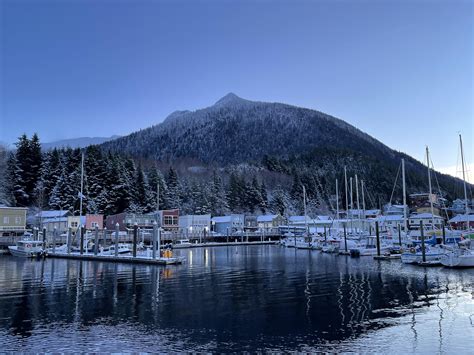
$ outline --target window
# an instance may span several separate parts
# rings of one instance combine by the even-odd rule
[[[92,229],[93,228],[99,227],[98,222],[91,222]]]
[[[8,224],[9,222],[9,217],[5,216],[3,218],[3,222],[4,224]]]
[[[73,228],[77,228],[78,226],[78,222],[74,221],[72,222],[71,223],[71,227]]]
[[[15,224],[20,224],[21,222],[21,217],[15,217]]]

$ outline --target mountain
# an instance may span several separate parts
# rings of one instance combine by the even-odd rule
[[[46,143],[42,143],[42,150],[50,150],[56,148],[68,148],[66,147],[75,148],[83,148],[92,145],[98,145],[111,140],[119,138],[121,136],[116,135],[109,137],[83,137],[68,139],[60,140],[52,142]]]
[[[301,180],[314,195],[330,196],[333,192],[336,177],[342,186],[344,165],[351,177],[358,173],[359,179],[364,179],[372,195],[373,204],[379,205],[379,200],[388,201],[402,157],[406,160],[408,192],[427,191],[426,167],[416,160],[387,146],[343,120],[318,111],[279,103],[249,101],[230,93],[219,100],[212,106],[194,111],[175,111],[161,123],[101,145],[104,150],[120,153],[142,160],[156,160],[173,165],[183,164],[199,165],[231,171],[242,165],[252,167],[261,174],[270,173],[293,178],[293,190]],[[444,195],[452,198],[461,192],[460,180],[438,173],[434,177],[434,189],[437,193],[438,183]],[[285,179],[278,177],[270,182],[274,185],[284,184]]]

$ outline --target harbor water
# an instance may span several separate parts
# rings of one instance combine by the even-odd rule
[[[400,353],[424,352],[471,353],[474,336],[474,270],[459,270],[402,265],[399,260],[375,261],[369,257],[355,258],[325,254],[315,251],[288,249],[273,245],[187,248],[175,252],[187,258],[186,264],[174,266],[139,265],[104,262],[54,259],[26,260],[9,256],[0,256],[0,351],[57,352],[65,351],[112,352],[202,351],[219,352],[264,351],[346,351]]]

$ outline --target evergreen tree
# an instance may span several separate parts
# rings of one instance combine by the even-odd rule
[[[170,166],[167,177],[167,193],[166,198],[167,208],[173,209],[176,208],[180,208],[181,196],[180,184],[178,178],[176,171]]]

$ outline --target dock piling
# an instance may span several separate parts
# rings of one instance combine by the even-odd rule
[[[55,253],[56,243],[57,229],[55,225],[53,232],[53,241],[52,252]]]
[[[80,254],[83,255],[84,253],[84,236],[82,224],[79,228],[80,238]]]
[[[119,240],[119,223],[116,223],[115,228],[115,254],[116,258],[118,256]]]
[[[157,244],[158,256],[161,257],[161,230],[162,230],[160,226],[158,229],[158,240]]]
[[[443,244],[446,244],[446,236],[445,223],[443,220],[442,227],[442,236]]]
[[[43,227],[43,237],[42,235],[43,243],[43,249],[46,249],[46,229],[47,228]]]
[[[152,258],[155,259],[156,259],[156,245],[157,241],[158,227],[156,221],[153,224],[152,244]]]
[[[138,227],[137,223],[134,224],[133,233],[133,257],[135,258],[137,254],[137,243],[138,231]]]
[[[345,251],[346,253],[348,252],[347,243],[346,229],[346,225],[344,222],[343,226],[344,240],[345,247]]]
[[[426,256],[425,245],[425,241],[423,227],[423,222],[421,219],[420,223],[421,239],[422,257],[423,264],[425,261],[426,263]]]
[[[99,232],[97,224],[95,227],[94,244],[94,255],[96,255],[98,254],[99,244]]]
[[[377,256],[379,256],[381,255],[380,248],[380,240],[379,229],[379,225],[378,221],[375,222],[376,236],[376,242],[377,252]]]
[[[71,244],[72,240],[71,235],[72,237],[72,232],[71,227],[68,228],[67,237],[67,254],[70,254],[71,250]]]
[[[401,235],[401,227],[399,223],[398,225],[398,231],[399,243],[400,247],[402,246]]]

